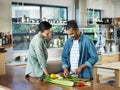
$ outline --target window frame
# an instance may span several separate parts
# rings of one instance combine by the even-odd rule
[[[12,4],[11,5],[16,4],[17,5],[18,4],[18,5],[22,5],[23,4],[24,6],[39,6],[40,10],[39,12],[41,13],[39,14],[40,16],[39,17],[40,17],[40,19],[42,18],[42,7],[54,7],[54,8],[65,8],[66,9],[66,17],[68,21],[68,7],[65,7],[65,6],[55,6],[55,5],[31,4],[31,3],[22,3],[22,2],[19,2],[19,3],[16,2],[12,2]],[[19,35],[18,36],[20,36],[23,35],[23,38],[24,36],[29,36],[30,37],[30,36],[34,36],[37,32],[36,33],[14,33],[13,30],[12,31],[13,36]],[[63,33],[63,34],[58,32],[58,33],[53,33],[53,35],[67,35]],[[13,51],[23,51],[23,49],[22,50],[19,49],[19,50],[14,50],[14,48],[13,48]],[[28,48],[24,50],[24,51],[27,51],[28,50]],[[12,22],[13,23],[13,22]],[[12,24],[13,25],[13,24]],[[14,42],[13,42],[14,43]]]
[[[93,21],[92,23],[88,23],[90,22],[89,18],[90,19],[88,16],[88,11],[95,11],[92,13],[97,12],[99,12],[99,19],[101,19],[101,10],[97,9],[87,9],[87,23],[89,24],[93,24]],[[93,17],[92,16],[92,18],[93,18]]]

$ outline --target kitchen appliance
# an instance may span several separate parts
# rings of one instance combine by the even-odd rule
[[[112,18],[102,18],[103,24],[111,24],[112,22]]]

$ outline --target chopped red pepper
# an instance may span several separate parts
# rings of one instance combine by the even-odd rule
[[[79,87],[85,86],[84,83],[78,82],[77,85]]]

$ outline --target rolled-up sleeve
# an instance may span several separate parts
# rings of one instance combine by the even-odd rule
[[[68,63],[68,59],[67,50],[68,46],[67,45],[69,44],[65,43],[62,55],[62,68],[64,68],[69,67]]]
[[[85,63],[87,66],[91,68],[98,60],[98,55],[95,47],[92,41],[89,41],[88,47],[88,51],[89,57],[87,61]]]

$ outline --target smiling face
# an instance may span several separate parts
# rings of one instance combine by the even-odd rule
[[[40,33],[47,39],[51,38],[52,35],[50,34],[52,33],[51,30],[52,29],[47,29],[49,30],[44,30],[44,32]]]
[[[80,36],[80,33],[79,28],[76,21],[75,20],[71,20],[67,22],[66,28],[66,32],[70,38],[74,40],[78,40]]]
[[[66,32],[70,38],[74,40],[78,40],[80,35],[80,33],[79,29],[75,29],[73,30],[72,28],[66,31]]]

